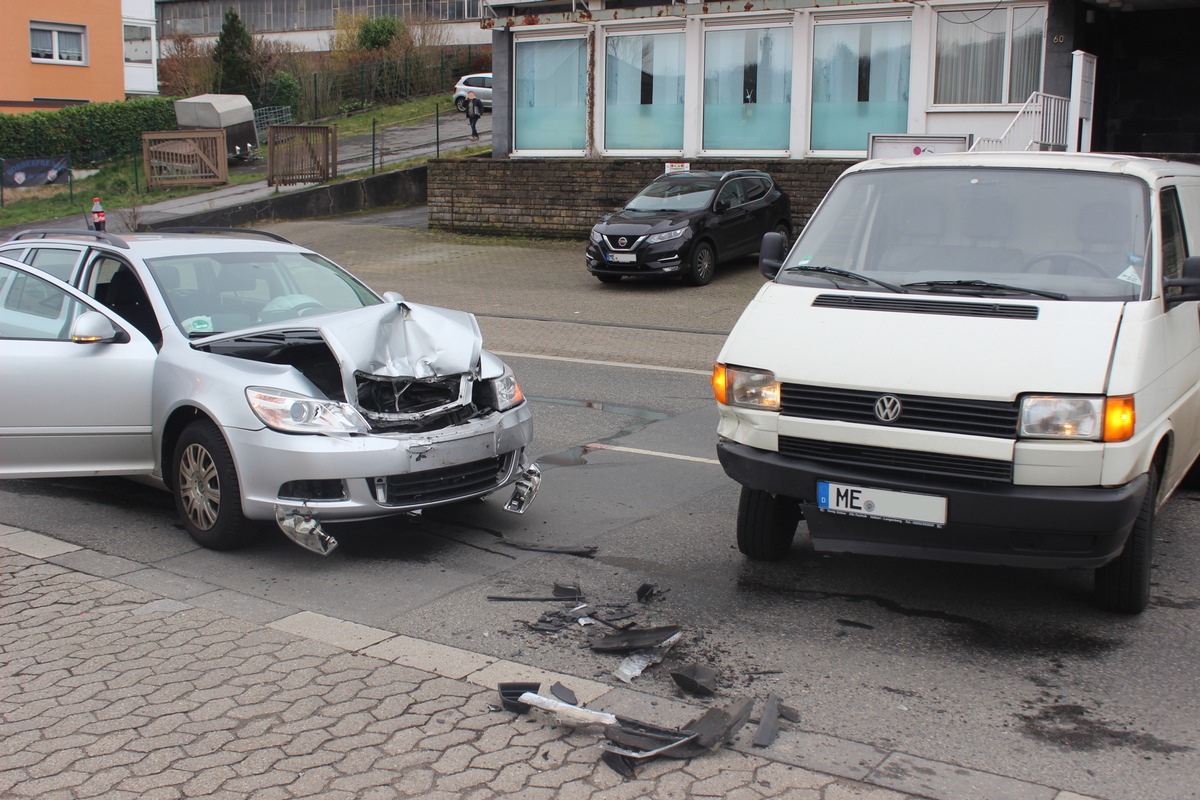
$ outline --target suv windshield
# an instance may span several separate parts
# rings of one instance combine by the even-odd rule
[[[1147,186],[1134,178],[1066,170],[919,167],[855,172],[837,183],[788,256],[778,278],[779,282],[834,285],[858,291],[895,291],[1000,297],[1043,296],[1075,300],[1131,300],[1143,297],[1149,235]],[[858,280],[811,268],[824,267],[853,272]]]
[[[718,184],[718,180],[690,177],[680,179],[655,181],[641,191],[624,207],[628,210],[641,211],[694,211],[706,208],[711,201]]]
[[[174,320],[184,333],[194,337],[232,331],[252,326],[353,309],[380,303],[380,298],[346,272],[322,257],[308,252],[252,252],[209,253],[148,259],[146,263],[169,306]]]

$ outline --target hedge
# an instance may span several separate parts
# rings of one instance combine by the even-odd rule
[[[37,111],[20,114],[0,114],[0,157],[50,157],[70,154],[73,167],[92,166],[111,158],[140,152],[141,132],[174,130],[178,128],[172,98],[153,97],[117,102],[80,104],[53,111]]]

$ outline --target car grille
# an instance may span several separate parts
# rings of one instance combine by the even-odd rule
[[[875,416],[875,402],[887,392],[853,390],[784,383],[781,388],[781,414],[785,416],[924,430],[958,434],[1011,439],[1016,437],[1019,409],[1015,402],[986,401],[913,395],[894,394],[902,403],[902,413],[897,420],[885,424]]]
[[[933,475],[954,479],[971,479],[1011,483],[1013,471],[1012,462],[916,451],[911,451],[852,444],[837,443],[779,436],[780,455],[822,463],[839,468],[863,468],[905,474]]]
[[[502,484],[513,473],[519,452],[513,452],[506,455],[453,466],[404,474],[386,476],[374,479],[374,490],[377,502],[382,505],[398,507],[425,505],[478,495]]]
[[[646,237],[642,236],[631,236],[609,235],[605,234],[601,236],[611,250],[621,252],[628,252],[634,250],[641,242]],[[621,238],[626,238],[626,244],[622,246],[618,243]]]

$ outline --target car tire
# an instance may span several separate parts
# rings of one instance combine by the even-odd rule
[[[466,100],[465,96],[456,97],[454,101],[456,109],[460,112],[465,112],[466,108]]]
[[[623,276],[618,275],[596,274],[595,277],[601,282],[607,284],[614,284],[620,282]]]
[[[694,286],[703,286],[711,282],[716,271],[717,255],[712,245],[707,241],[701,240],[692,247],[688,271],[683,276],[684,283]]]
[[[1128,614],[1142,613],[1149,604],[1154,532],[1158,485],[1157,471],[1151,469],[1142,507],[1121,553],[1117,558],[1094,571],[1094,600],[1099,607],[1109,611]]]
[[[738,549],[750,559],[769,561],[781,559],[790,551],[797,527],[802,515],[798,500],[742,486],[739,504],[736,529]]]
[[[219,429],[210,420],[197,420],[186,427],[176,445],[173,462],[173,492],[177,509],[189,535],[202,547],[215,550],[228,550],[244,545],[250,540],[251,524],[242,513],[239,481],[229,448]]]
[[[790,228],[785,222],[779,222],[773,230],[777,233],[783,236],[784,242],[783,252],[786,254],[789,248],[790,238]]]

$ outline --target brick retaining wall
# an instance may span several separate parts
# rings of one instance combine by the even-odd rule
[[[429,162],[428,185],[429,227],[460,232],[566,238],[584,238],[603,213],[620,208],[631,196],[664,171],[666,159],[497,159],[485,158],[441,159]],[[769,172],[791,198],[793,230],[798,231],[838,175],[856,160],[832,159],[777,160],[773,161],[697,160],[690,162],[692,170],[728,170],[754,167]]]

